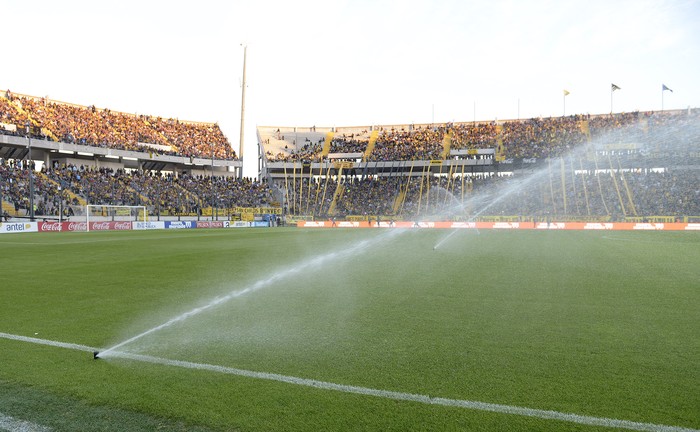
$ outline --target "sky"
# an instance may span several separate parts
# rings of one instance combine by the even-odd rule
[[[526,118],[645,110],[661,110],[662,97],[665,110],[700,106],[700,0],[479,0],[404,0],[189,1],[127,0],[80,1],[72,0],[0,0],[4,37],[0,89],[118,111],[217,123],[239,153],[244,44],[246,49],[246,83],[244,176],[257,176],[257,149],[255,126],[353,126]],[[613,83],[621,88],[611,95],[611,88]],[[662,93],[662,83],[673,90]]]

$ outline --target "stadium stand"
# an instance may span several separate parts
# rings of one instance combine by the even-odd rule
[[[275,202],[264,184],[242,178],[242,163],[217,124],[167,119],[150,115],[138,115],[50,100],[45,98],[16,94],[8,90],[0,94],[0,190],[3,214],[11,217],[56,216],[62,209],[65,214],[78,214],[85,204],[146,205],[153,214],[200,215],[213,213],[212,206],[226,214],[226,206],[233,207],[263,203],[267,205]],[[202,182],[221,186],[215,191],[217,199],[213,201],[211,193],[186,189],[177,182],[206,177],[210,179]],[[33,209],[30,209],[29,174],[28,166],[31,162],[32,168]]]
[[[154,216],[183,215],[203,218],[214,214],[233,215],[236,208],[282,206],[286,215],[293,218],[404,219],[496,220],[594,220],[599,221],[700,219],[700,111],[694,110],[587,115],[500,121],[370,126],[336,128],[258,127],[260,180],[244,179],[227,171],[236,155],[216,124],[185,122],[153,116],[126,114],[7,92],[0,96],[0,191],[4,211],[17,218],[29,214],[29,174],[33,171],[34,215],[57,215],[60,210],[76,215],[85,204],[144,205]],[[123,151],[115,161],[96,149]],[[63,158],[58,150],[72,148],[73,156]],[[40,170],[28,170],[29,164],[43,162]],[[30,146],[30,140],[37,140],[40,151]],[[95,154],[79,159],[81,151]]]
[[[222,176],[162,175],[131,170],[119,170],[60,164],[51,167],[44,167],[34,175],[35,216],[58,216],[61,198],[66,213],[80,214],[85,203],[119,205],[145,205],[153,215],[186,215],[191,216],[212,215],[212,207],[221,209],[222,216],[235,207],[266,207],[275,205],[271,192],[264,182]],[[0,177],[3,187],[1,191],[4,207],[12,216],[27,216],[29,206],[28,171],[24,161],[0,161]]]
[[[373,219],[377,217],[411,219],[422,218],[529,220],[631,220],[655,218],[661,220],[700,219],[700,185],[698,175],[700,168],[700,113],[696,110],[623,113],[597,116],[585,115],[497,122],[477,122],[437,125],[405,125],[362,128],[358,134],[336,127],[330,153],[325,158],[318,149],[319,141],[311,153],[307,143],[300,147],[293,142],[286,143],[287,152],[282,155],[264,151],[263,171],[283,193],[287,212],[302,218],[328,218]],[[541,179],[524,188],[514,187],[539,170]],[[259,128],[260,145],[265,149],[271,128]],[[477,198],[491,197],[486,211],[473,201]],[[377,135],[376,145],[369,151],[371,131]],[[575,157],[570,156],[575,149],[580,153]]]
[[[494,122],[451,123],[443,125],[414,125],[380,126],[378,139],[370,159],[376,161],[424,160],[439,159],[443,150],[444,136],[448,130],[452,130],[451,148],[456,150],[463,149],[487,149],[496,147],[499,135],[497,126],[501,126],[501,135],[507,158],[553,157],[561,154],[592,139],[605,135],[609,136],[617,131],[629,134],[631,127],[639,130],[661,126],[687,114],[675,111],[663,113],[640,112],[593,116],[589,115],[576,115],[564,117],[540,118]],[[287,141],[284,134],[276,133],[277,148],[281,145],[288,151],[274,153],[266,150],[267,161],[319,160],[321,141],[311,143],[307,141],[300,147],[293,141]],[[351,153],[364,152],[369,144],[369,136],[365,128],[362,134],[337,134],[333,141],[331,153]],[[269,133],[263,133],[262,145],[267,148],[270,138]],[[287,133],[286,137],[295,136]],[[692,116],[698,116],[695,111]]]
[[[32,137],[97,147],[141,151],[162,154],[230,160],[236,160],[236,154],[217,124],[195,122],[190,122],[145,115],[138,115],[118,112],[105,108],[98,109],[94,106],[84,106],[49,100],[45,98],[14,94],[8,90],[0,99],[0,128],[5,133],[22,135],[29,121]]]
[[[662,216],[676,220],[691,215],[700,215],[700,195],[698,188],[700,172],[695,170],[684,172],[653,172],[627,174],[629,193],[633,198],[634,207],[630,206],[626,193],[619,197],[613,178],[610,174],[577,177],[576,182],[564,186],[567,197],[565,209],[560,184],[537,183],[534,188],[521,188],[504,200],[498,200],[518,178],[493,176],[483,177],[457,178],[449,184],[447,179],[439,177],[404,179],[397,177],[350,179],[343,182],[343,199],[336,207],[338,215],[361,216],[361,219],[375,219],[378,214],[385,219],[394,218],[407,219],[440,217],[452,220],[503,220],[536,221],[551,218],[577,220],[620,221],[629,218]],[[321,219],[327,217],[332,197],[323,190],[333,190],[338,182],[329,179],[328,186],[316,181],[309,184],[305,178],[293,195],[299,199],[288,207],[291,213],[320,215]],[[484,205],[484,196],[492,200],[487,213],[477,214]],[[469,199],[480,195],[482,200],[470,205]],[[557,195],[552,198],[553,189]]]

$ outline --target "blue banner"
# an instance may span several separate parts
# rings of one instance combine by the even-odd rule
[[[196,228],[197,226],[196,221],[165,221],[165,228],[168,229],[183,229]]]

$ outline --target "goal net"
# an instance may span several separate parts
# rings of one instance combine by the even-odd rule
[[[90,222],[130,221],[147,221],[148,215],[145,206],[104,205],[97,205],[87,204],[85,211],[87,226],[87,231],[90,231]]]

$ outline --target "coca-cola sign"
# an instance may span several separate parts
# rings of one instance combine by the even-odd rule
[[[92,224],[91,222],[90,230],[99,231],[108,230],[112,229],[110,226],[110,222],[93,222]]]
[[[38,222],[38,230],[43,232],[78,231],[87,231],[87,222],[69,222],[47,221],[47,222]],[[93,231],[121,230],[132,230],[132,222],[128,221],[101,221],[99,222],[90,222],[90,230]]]
[[[63,225],[59,222],[39,222],[39,231],[42,232],[49,232],[53,231],[58,232],[62,231]]]
[[[132,230],[132,223],[128,221],[103,221],[99,222],[90,222],[90,230],[93,231],[120,230]]]
[[[87,226],[86,222],[69,222],[65,228],[68,231],[85,231],[87,230]]]

